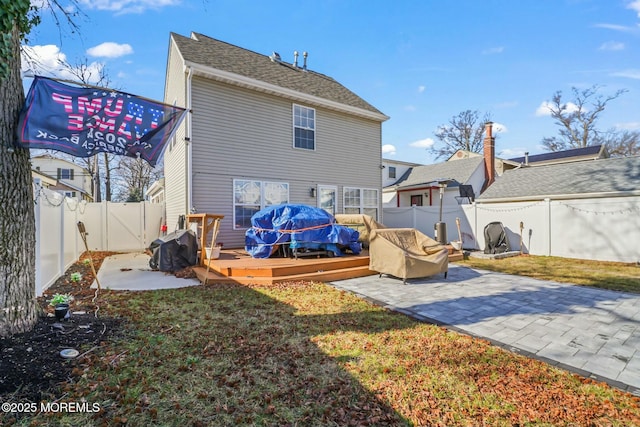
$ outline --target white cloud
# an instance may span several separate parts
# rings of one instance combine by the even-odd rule
[[[167,6],[174,6],[180,4],[182,0],[78,0],[81,6],[87,9],[94,9],[114,12],[117,14],[138,13],[142,13],[149,9],[160,9]]]
[[[430,138],[426,138],[421,140],[415,141],[409,144],[410,147],[419,148],[429,148],[433,146],[434,142],[434,140]]]
[[[119,44],[112,42],[105,42],[101,44],[90,48],[86,50],[87,55],[94,57],[98,57],[115,58],[133,53],[132,47],[128,44]]]
[[[615,72],[611,74],[612,76],[629,78],[634,79],[640,79],[640,69],[628,69],[630,70],[625,70],[617,72]]]
[[[599,50],[613,51],[617,51],[624,50],[625,46],[623,42],[616,42],[610,41],[602,44],[599,48]]]
[[[44,72],[50,73],[61,68],[61,63],[66,62],[66,55],[60,51],[59,47],[55,45],[43,45],[29,46],[23,45],[21,51],[22,71],[32,71],[37,74],[41,74]]]
[[[388,144],[384,144],[382,147],[382,154],[391,155],[395,155],[396,153],[396,148],[394,145]]]
[[[593,25],[597,28],[602,28],[620,32],[627,33],[637,33],[638,31],[638,27],[632,27],[614,24],[610,24],[602,23],[604,24],[599,24]]]
[[[21,68],[23,72],[29,72],[47,77],[52,77],[71,80],[78,80],[77,75],[80,74],[88,77],[86,83],[96,83],[104,64],[96,62],[86,65],[83,70],[75,73],[69,67],[66,55],[55,45],[37,45],[33,46],[22,46],[21,57],[22,64]]]
[[[74,4],[70,4],[66,6],[62,6],[57,4],[52,4],[51,0],[30,0],[30,6],[41,11],[46,10],[52,13],[52,9],[58,11],[59,8],[65,13],[71,15],[77,12],[77,10]]]
[[[627,5],[627,8],[633,10],[637,13],[639,18],[640,18],[640,0],[635,0],[633,1]]]
[[[418,86],[418,93],[422,93],[426,90],[426,86],[422,85],[419,85],[421,86]]]
[[[406,105],[404,108],[405,111],[410,112],[414,112],[418,109],[413,105]]]
[[[482,51],[482,54],[486,55],[495,54],[499,54],[503,52],[504,51],[504,47],[500,46],[498,47],[493,47]]]
[[[507,133],[508,131],[507,127],[501,123],[493,122],[492,130],[496,133]]]
[[[538,116],[550,116],[551,114],[551,104],[549,101],[545,101],[541,103],[541,104],[536,110],[535,115]]]
[[[551,109],[555,107],[553,105],[550,101],[545,101],[536,109],[535,116],[551,116]],[[569,113],[574,112],[578,110],[578,106],[573,103],[569,102],[564,105],[563,112]]]

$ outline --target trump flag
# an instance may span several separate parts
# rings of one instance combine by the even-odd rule
[[[87,157],[103,152],[145,159],[151,166],[155,166],[163,151],[166,143],[171,137],[187,112],[185,109],[153,101],[126,93],[106,89],[69,86],[48,78],[37,76],[32,83],[19,119],[18,140],[21,147],[57,150],[79,157]]]

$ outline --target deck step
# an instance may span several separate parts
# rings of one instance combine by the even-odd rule
[[[211,270],[207,273],[206,268],[201,266],[195,267],[193,269],[201,283],[209,284],[222,283],[257,284],[271,284],[298,281],[329,281],[340,280],[377,274],[377,272],[369,270],[367,262],[367,266],[360,266],[328,270],[322,270],[297,274],[274,276],[263,276],[249,275],[243,276],[237,275],[229,276],[225,276]]]
[[[216,260],[211,260],[208,272],[206,266],[198,266],[193,269],[201,283],[208,283],[271,284],[295,281],[333,281],[378,274],[369,269],[369,256],[329,257],[314,258],[302,257],[297,259],[281,258],[273,258],[256,260],[233,251],[229,251]],[[463,252],[449,249],[449,262],[463,259]]]
[[[356,267],[369,266],[369,261],[368,257],[361,257],[359,258],[332,258],[330,263],[325,262],[316,264],[312,263],[304,263],[296,264],[294,259],[291,265],[273,266],[267,268],[243,267],[232,267],[227,270],[227,275],[232,277],[241,276],[268,277],[278,277],[298,275],[314,273],[320,270],[338,270]]]

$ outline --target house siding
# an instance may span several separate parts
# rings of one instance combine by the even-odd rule
[[[225,215],[218,239],[227,247],[244,247],[244,230],[233,230],[233,180],[243,178],[265,181],[288,182],[290,202],[316,205],[317,199],[310,196],[310,188],[319,185],[330,185],[338,187],[337,213],[343,211],[343,186],[377,189],[381,198],[381,123],[376,121],[342,114],[305,103],[297,104],[316,109],[316,150],[293,149],[292,101],[270,95],[212,81],[202,77],[193,77],[192,84],[193,133],[192,137],[193,205],[197,211]],[[377,208],[381,216],[381,200]]]
[[[189,117],[187,117],[176,131],[173,140],[169,142],[164,154],[164,159],[166,222],[169,231],[176,230],[179,216],[187,214],[188,206],[188,194],[186,170],[187,166],[187,147],[185,139],[186,128]],[[186,81],[187,77],[183,70],[182,60],[174,44],[170,43],[168,59],[164,102],[170,104],[174,103],[179,106],[186,107]]]
[[[69,169],[73,170],[73,179],[59,179],[60,183],[72,186],[81,190],[92,197],[92,178],[89,174],[88,170],[69,161],[53,157],[43,157],[37,156],[32,158],[32,168],[33,168],[57,180],[57,175],[58,169]]]

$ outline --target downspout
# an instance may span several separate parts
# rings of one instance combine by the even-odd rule
[[[545,201],[547,205],[547,210],[548,232],[548,251],[547,255],[551,257],[552,251],[552,234],[551,213],[551,199],[549,198],[545,198]]]
[[[192,143],[191,139],[192,133],[192,75],[193,71],[192,67],[188,67],[188,73],[186,85],[186,107],[189,112],[186,119],[185,142],[187,150],[186,159],[186,193],[187,197],[185,211],[187,215],[190,213],[193,207],[192,200],[192,185],[193,180],[192,161]]]

